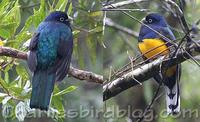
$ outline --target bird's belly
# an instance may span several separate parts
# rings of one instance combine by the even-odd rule
[[[159,39],[144,39],[142,43],[141,41],[138,46],[141,52],[144,56],[144,57],[148,58],[152,58],[157,55],[167,55],[169,52],[168,48],[165,43],[165,42]]]

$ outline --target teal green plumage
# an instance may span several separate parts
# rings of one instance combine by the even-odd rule
[[[32,80],[32,91],[30,103],[30,107],[33,108],[38,108],[42,110],[48,110],[49,105],[55,82],[56,81],[62,81],[66,75],[68,71],[71,59],[72,52],[73,46],[73,41],[71,28],[68,19],[67,15],[63,12],[52,12],[39,26],[30,43],[29,49],[30,51],[28,57],[28,64],[29,68],[33,73]]]

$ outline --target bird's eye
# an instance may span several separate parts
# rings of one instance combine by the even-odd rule
[[[148,19],[148,22],[151,23],[154,21],[152,19]]]
[[[64,22],[62,21],[66,20],[62,17],[60,19],[60,21]]]

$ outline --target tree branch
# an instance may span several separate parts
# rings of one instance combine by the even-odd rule
[[[88,80],[86,81],[102,84],[103,82],[103,76],[96,74],[95,73],[82,70],[74,68],[71,65],[68,73],[68,74],[73,77],[80,80]],[[6,47],[0,46],[0,56],[4,56],[16,58],[20,59],[27,60],[27,54],[28,53],[24,52],[8,47]]]
[[[119,78],[118,78],[113,81],[108,83],[103,86],[103,101],[105,101],[127,89],[138,84],[138,80],[140,82],[144,82],[144,81],[149,79],[155,75],[159,73],[161,65],[163,67],[167,66],[168,67],[181,63],[188,59],[190,59],[190,57],[188,54],[189,51],[190,53],[190,55],[195,56],[200,55],[200,48],[198,45],[194,44],[186,49],[181,48],[180,50],[175,57],[171,58],[168,58],[164,59],[164,57],[160,57],[160,58],[150,63],[143,65],[142,66],[138,68],[133,70]],[[196,43],[200,44],[200,40]]]
[[[79,79],[80,80],[87,80],[89,82],[93,82],[101,84],[105,81],[103,81],[103,76],[96,74],[92,72],[82,70],[78,69],[75,68],[71,66],[69,70],[68,74],[74,77],[75,78]]]

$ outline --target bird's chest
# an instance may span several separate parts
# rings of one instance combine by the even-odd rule
[[[143,41],[141,42],[139,42],[138,46],[140,51],[144,56],[145,57],[149,59],[150,58],[157,57],[157,55],[167,55],[169,52],[168,48],[165,43],[165,42],[160,39],[143,39]]]

